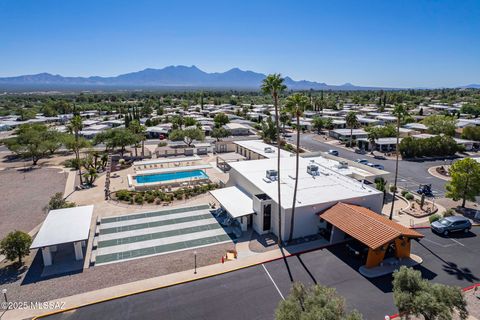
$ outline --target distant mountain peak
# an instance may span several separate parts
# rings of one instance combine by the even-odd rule
[[[158,88],[173,87],[246,89],[253,90],[258,89],[267,75],[249,70],[242,70],[236,67],[224,72],[207,73],[194,65],[189,66],[181,65],[172,65],[159,69],[151,68],[110,77],[91,76],[87,77],[65,77],[44,72],[39,74],[0,78],[0,87],[5,88],[13,87],[18,88],[40,88],[44,89],[81,88],[92,88],[97,89],[117,87],[126,88]],[[356,87],[349,83],[339,86],[334,86],[322,83],[304,80],[297,81],[286,75],[285,82],[289,90],[346,90],[372,89],[374,88]]]

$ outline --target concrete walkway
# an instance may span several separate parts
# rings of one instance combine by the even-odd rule
[[[196,274],[194,274],[194,269],[162,276],[129,283],[102,289],[62,298],[51,301],[52,303],[59,302],[63,305],[63,309],[73,308],[81,305],[94,303],[100,301],[132,294],[144,291],[151,290],[195,280],[247,267],[293,254],[305,251],[317,249],[325,246],[324,242],[318,240],[286,248],[282,250],[278,249],[262,253],[249,254],[240,259],[198,268]],[[55,311],[24,309],[26,310],[10,310],[5,313],[2,320],[15,319],[25,319]]]

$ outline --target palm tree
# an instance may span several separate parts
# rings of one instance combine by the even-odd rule
[[[76,158],[76,162],[78,166],[80,182],[80,184],[83,184],[82,175],[81,165],[80,160],[80,152],[79,148],[81,144],[79,144],[79,133],[83,128],[83,121],[80,115],[75,115],[71,120],[69,125],[67,127],[68,131],[72,134],[73,132],[75,139],[75,145],[78,146],[74,151]]]
[[[396,143],[396,160],[395,173],[394,182],[393,195],[391,208],[389,218],[391,221],[393,218],[393,213],[394,209],[395,197],[397,190],[398,167],[399,161],[399,145],[400,125],[402,120],[405,116],[407,113],[407,111],[403,105],[396,105],[393,111],[393,116],[394,114],[397,118],[397,122]]]
[[[367,137],[369,142],[371,154],[373,155],[374,153],[373,151],[375,146],[375,142],[379,137],[378,130],[377,132],[376,128],[371,128],[369,132],[368,133],[368,137]]]
[[[296,160],[295,177],[295,181],[293,199],[291,217],[290,229],[289,238],[289,243],[293,238],[294,222],[295,210],[296,198],[298,186],[299,159],[300,147],[300,132],[301,134],[300,125],[300,118],[303,114],[304,111],[309,104],[308,98],[300,93],[295,93],[287,98],[286,109],[290,112],[291,116],[296,118],[296,128],[297,132],[296,139]]]
[[[287,87],[284,84],[284,80],[280,74],[269,74],[262,82],[261,90],[265,94],[270,94],[273,99],[275,111],[275,118],[276,134],[278,155],[277,158],[277,181],[278,203],[278,243],[280,247],[282,240],[281,231],[281,202],[280,161],[281,140],[280,137],[279,114],[279,94],[285,91]]]
[[[353,131],[353,129],[357,127],[358,125],[358,121],[356,115],[356,113],[352,111],[351,111],[346,115],[346,119],[345,117],[347,127],[350,128],[350,138],[349,147],[352,147]]]

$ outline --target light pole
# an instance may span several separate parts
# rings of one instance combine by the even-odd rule
[[[5,288],[6,289],[2,289],[2,292],[4,296],[5,302],[8,303],[8,302],[7,297],[7,289]],[[8,305],[7,303],[7,308],[8,306]]]
[[[197,272],[197,251],[194,251],[194,274],[198,273]]]

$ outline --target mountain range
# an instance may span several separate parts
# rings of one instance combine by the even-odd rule
[[[246,90],[259,89],[262,81],[266,76],[265,74],[233,68],[225,72],[209,73],[201,70],[195,66],[180,66],[170,66],[160,69],[147,68],[143,70],[110,77],[93,76],[89,77],[67,77],[45,73],[0,78],[0,89],[27,90],[36,90],[89,89],[100,90],[116,88],[123,89],[186,89],[190,88],[233,89],[242,89]],[[350,83],[346,83],[342,85],[331,85],[324,83],[304,80],[296,81],[286,75],[285,82],[289,90],[376,90],[380,89],[395,90],[395,88],[389,88],[356,86]],[[477,83],[459,88],[480,88]]]

